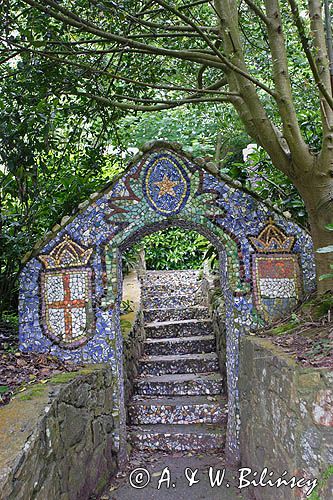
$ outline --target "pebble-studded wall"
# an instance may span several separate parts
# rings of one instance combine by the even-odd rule
[[[238,375],[239,356],[238,341],[241,334],[256,326],[259,320],[268,321],[284,314],[300,300],[304,292],[314,289],[314,263],[311,237],[304,230],[227,178],[211,175],[202,160],[195,160],[184,153],[178,145],[157,142],[147,146],[134,159],[123,177],[79,206],[78,213],[71,217],[64,218],[48,237],[28,258],[21,275],[20,290],[20,349],[27,351],[47,352],[75,362],[110,363],[118,383],[115,395],[115,417],[118,422],[120,448],[125,439],[122,362],[122,343],[119,314],[122,291],[121,252],[146,234],[168,226],[178,226],[196,230],[206,236],[218,249],[220,257],[221,287],[224,293],[226,305],[227,361],[229,411],[227,447],[230,458],[238,459],[239,414]]]

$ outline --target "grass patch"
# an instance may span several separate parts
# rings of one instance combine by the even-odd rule
[[[292,322],[282,324],[273,328],[270,331],[269,329],[268,335],[273,335],[273,336],[277,335],[281,335],[294,329],[297,327],[298,327],[298,323],[294,322],[296,321],[290,321]]]
[[[120,322],[121,331],[124,339],[126,339],[131,331],[135,321],[135,316],[137,315],[133,312],[130,313],[121,317]]]
[[[75,372],[67,372],[58,374],[54,376],[50,379],[50,383],[53,384],[61,384],[66,383],[72,380],[80,374],[79,370]]]
[[[22,401],[32,400],[34,398],[39,397],[44,395],[46,389],[45,385],[38,384],[18,394],[18,395],[15,396]]]

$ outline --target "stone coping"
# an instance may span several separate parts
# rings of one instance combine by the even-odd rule
[[[15,470],[24,459],[24,454],[30,448],[29,441],[34,440],[34,435],[38,430],[38,424],[43,417],[46,416],[60,392],[71,385],[77,384],[78,378],[84,380],[94,373],[109,369],[106,365],[100,364],[87,365],[83,368],[75,372],[65,372],[57,374],[44,383],[38,383],[30,385],[23,391],[16,394],[12,400],[6,405],[0,409],[0,486],[5,482],[11,472]]]
[[[327,367],[313,367],[303,366],[298,363],[293,359],[291,355],[285,352],[282,347],[275,345],[270,339],[258,337],[254,335],[246,335],[240,340],[249,341],[253,344],[254,348],[259,350],[266,349],[270,354],[265,355],[264,358],[270,357],[273,358],[277,358],[281,362],[288,368],[292,369],[300,375],[310,373],[316,373],[319,374],[313,378],[318,381],[320,377],[327,377],[331,379],[333,384],[333,370]],[[313,386],[314,384],[310,382],[310,377],[309,382],[310,386]]]

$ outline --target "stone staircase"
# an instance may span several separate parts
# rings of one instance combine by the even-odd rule
[[[224,395],[224,384],[219,371],[212,325],[200,286],[197,271],[148,271],[142,281],[142,298],[146,337],[144,345],[144,354],[139,363],[139,377],[135,380],[133,397],[128,408],[129,422],[129,434],[132,445],[139,450],[184,451],[202,451],[222,449],[224,446],[227,415],[226,399]]]

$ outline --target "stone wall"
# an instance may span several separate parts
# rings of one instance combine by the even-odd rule
[[[139,360],[143,353],[143,342],[145,339],[145,333],[143,325],[143,316],[141,300],[141,285],[139,275],[143,274],[145,265],[143,253],[141,256],[140,268],[132,272],[124,277],[123,282],[122,301],[130,301],[132,310],[129,313],[121,315],[121,326],[123,341],[123,361],[124,367],[123,371],[124,377],[124,399],[126,406],[132,396],[134,379],[138,376],[138,370]]]
[[[224,375],[224,379],[226,383],[226,326],[225,305],[222,298],[217,295],[215,297],[213,296],[211,300],[213,328],[216,340],[216,351],[218,356],[220,372]]]
[[[117,436],[115,432],[115,424],[117,417],[113,400],[114,396],[113,381],[111,370],[101,365],[95,365],[78,372],[57,375],[46,384],[38,384],[19,394],[8,405],[1,409],[0,428],[0,500],[7,500],[85,500],[103,491],[110,477],[117,470]]]
[[[138,370],[139,360],[143,354],[143,342],[145,339],[145,335],[143,326],[142,311],[137,311],[132,327],[126,337],[124,335],[124,381],[125,403],[127,404],[131,398],[133,393],[133,381],[138,375]]]
[[[219,367],[220,371],[224,378],[225,384],[227,375],[226,372],[226,321],[225,300],[219,284],[219,276],[212,274],[207,265],[204,265],[203,278],[202,282],[203,292],[207,297],[210,314],[212,319],[213,329],[216,341],[216,350],[218,357]]]
[[[277,477],[287,469],[289,478],[294,475],[300,477],[321,478],[323,485],[320,494],[316,499],[329,500],[333,498],[333,477],[324,480],[329,465],[333,465],[333,410],[332,406],[333,394],[332,388],[333,372],[326,369],[311,369],[300,367],[288,356],[266,339],[251,337],[242,337],[241,344],[240,377],[239,381],[241,428],[241,455],[242,467],[249,467],[254,471],[261,471],[266,467],[277,474],[272,477]],[[270,498],[277,500],[292,500],[298,498],[305,498],[305,492],[292,490],[288,487],[272,488],[255,487],[253,492],[257,500],[266,500]]]

